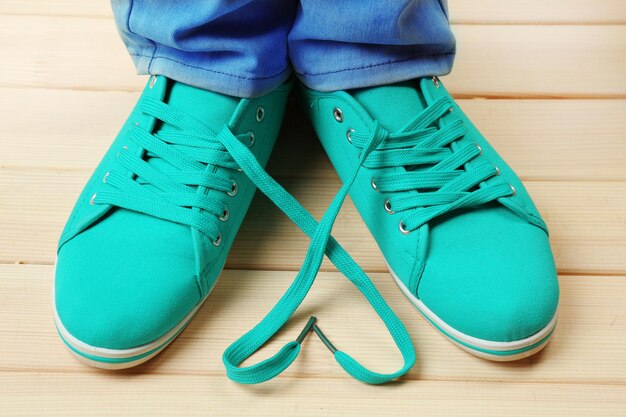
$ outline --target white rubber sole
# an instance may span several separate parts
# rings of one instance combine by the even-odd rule
[[[119,370],[134,367],[143,363],[151,359],[164,350],[180,334],[193,318],[204,303],[212,291],[215,285],[210,290],[204,298],[173,328],[161,337],[147,344],[132,348],[126,349],[111,349],[93,346],[81,341],[72,335],[64,326],[58,314],[56,307],[54,289],[54,283],[52,293],[53,301],[54,319],[57,330],[62,340],[72,355],[84,364],[101,369],[114,370]],[[55,266],[55,280],[56,278],[56,264]]]
[[[522,359],[533,355],[540,351],[547,345],[556,326],[558,313],[557,311],[554,316],[546,326],[534,335],[523,339],[507,342],[500,342],[481,339],[470,336],[459,331],[450,326],[429,309],[425,304],[414,295],[408,289],[393,271],[385,260],[388,269],[396,284],[404,294],[433,327],[453,343],[462,349],[476,356],[493,361],[513,361]]]

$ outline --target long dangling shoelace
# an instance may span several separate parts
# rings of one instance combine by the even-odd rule
[[[330,234],[333,224],[353,182],[358,174],[358,168],[344,183],[319,223],[288,193],[263,170],[254,157],[228,130],[224,129],[218,137],[244,171],[260,190],[265,194],[306,234],[312,239],[301,269],[292,284],[270,312],[252,329],[237,340],[224,352],[223,359],[229,377],[237,382],[251,384],[265,381],[278,375],[292,363],[300,352],[302,340],[311,326],[331,351],[342,368],[357,380],[372,384],[379,384],[398,378],[410,370],[417,358],[409,335],[401,321],[390,308],[365,273]],[[282,349],[270,358],[249,367],[237,367],[267,342],[291,317],[308,292],[320,268],[325,253],[341,273],[347,277],[364,295],[386,326],[405,360],[403,367],[396,372],[383,374],[372,371],[364,367],[349,355],[334,347],[311,320],[297,339],[284,345]],[[370,152],[386,137],[386,132],[377,125],[370,140],[363,149],[359,163],[360,167]]]
[[[132,130],[132,138],[153,156],[163,159],[178,169],[178,173],[163,174],[140,157],[123,152],[119,155],[122,165],[135,174],[131,177],[112,171],[104,179],[112,189],[102,191],[92,198],[92,204],[110,204],[195,228],[217,242],[221,239],[216,222],[225,209],[220,203],[206,195],[197,194],[194,187],[205,187],[225,192],[231,191],[233,185],[228,178],[206,172],[206,164],[232,169],[241,169],[261,191],[269,197],[311,240],[302,268],[287,291],[262,321],[236,341],[224,352],[223,359],[229,378],[240,383],[251,384],[263,382],[277,376],[291,364],[299,354],[304,337],[312,330],[319,335],[342,368],[356,379],[371,384],[380,384],[402,376],[412,368],[417,358],[408,332],[364,272],[331,235],[331,229],[350,188],[358,173],[358,168],[341,188],[319,223],[283,188],[267,174],[245,144],[247,135],[236,136],[226,127],[217,135],[194,118],[160,101],[147,98],[141,106],[141,111],[178,129],[176,134],[168,133],[166,138],[138,130]],[[315,318],[311,319],[296,340],[288,343],[273,356],[259,363],[246,367],[238,367],[241,363],[265,344],[290,318],[308,293],[320,268],[324,254],[360,290],[383,321],[402,355],[405,364],[398,371],[386,374],[371,371],[332,344],[315,324]],[[370,139],[364,144],[358,167],[362,165],[366,158],[389,134],[376,124]]]
[[[217,136],[251,180],[312,239],[303,266],[289,289],[259,324],[232,344],[224,353],[223,360],[230,378],[241,383],[257,383],[273,378],[289,366],[300,352],[302,340],[311,326],[333,353],[337,362],[351,375],[360,381],[375,384],[387,382],[408,372],[415,360],[415,353],[405,328],[380,295],[367,276],[330,235],[332,226],[349,190],[356,178],[361,166],[376,168],[396,166],[410,167],[413,171],[384,175],[373,181],[372,186],[379,190],[395,193],[405,191],[405,195],[396,196],[385,205],[407,213],[399,228],[406,234],[436,217],[455,209],[483,204],[516,193],[509,184],[497,183],[488,185],[483,182],[499,173],[499,169],[489,163],[477,163],[470,167],[471,161],[483,152],[480,146],[475,144],[453,151],[450,146],[465,135],[465,128],[461,120],[438,127],[433,127],[452,107],[450,98],[442,98],[425,109],[397,133],[390,134],[375,123],[369,135],[352,134],[353,143],[361,149],[358,163],[337,194],[319,224],[285,190],[266,174],[253,157],[226,128]],[[314,320],[310,321],[296,340],[289,343],[271,357],[257,364],[239,368],[240,364],[267,342],[289,319],[309,291],[321,264],[324,252],[335,265],[365,296],[386,325],[403,356],[406,364],[395,373],[381,374],[365,368],[346,353],[337,350],[314,324]],[[427,165],[429,169],[419,170],[419,165]]]

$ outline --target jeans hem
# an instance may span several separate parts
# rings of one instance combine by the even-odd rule
[[[455,52],[433,55],[423,55],[354,67],[314,73],[296,71],[296,75],[305,86],[314,90],[325,92],[377,86],[405,81],[426,76],[441,76],[449,74],[452,68]]]
[[[287,67],[277,73],[266,76],[250,76],[228,73],[215,69],[188,64],[169,57],[158,55],[149,55],[138,53],[131,53],[138,74],[145,75],[162,75],[177,81],[199,88],[227,95],[244,98],[250,98],[260,96],[271,92],[289,78],[291,74],[291,67]]]

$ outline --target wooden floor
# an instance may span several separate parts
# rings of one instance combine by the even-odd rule
[[[449,0],[459,50],[454,73],[444,79],[465,110],[522,177],[548,223],[560,275],[561,292],[560,321],[552,342],[542,354],[516,363],[494,364],[463,353],[430,328],[391,282],[375,244],[350,202],[344,207],[334,232],[336,237],[368,272],[410,331],[419,357],[416,366],[402,382],[380,387],[365,386],[348,378],[316,337],[308,338],[300,358],[282,377],[261,386],[238,386],[226,378],[221,359],[223,349],[264,315],[292,281],[306,250],[307,239],[263,197],[257,196],[233,248],[225,274],[194,321],[172,346],[150,363],[130,371],[110,374],[85,367],[71,358],[57,336],[52,320],[51,289],[56,240],[79,192],[135,102],[146,79],[137,77],[120,41],[106,1],[0,0],[0,305],[0,415],[91,416],[97,415],[326,416],[536,415],[557,416],[626,416],[626,2],[619,0]],[[313,312],[334,342],[377,370],[392,371],[402,362],[382,326],[356,290],[327,263],[313,290],[290,324],[268,348],[292,339]],[[304,118],[291,110],[269,170],[318,217],[340,185]],[[291,133],[304,126],[308,135],[295,137]]]

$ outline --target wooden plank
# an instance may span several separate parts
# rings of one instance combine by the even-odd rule
[[[626,100],[476,100],[458,100],[466,112],[492,142],[495,147],[524,180],[575,181],[626,180],[626,166],[623,161],[626,150]],[[97,165],[136,101],[139,93],[7,88],[0,90],[0,107],[5,109],[5,119],[0,128],[0,153],[0,165],[12,167],[36,166],[65,170],[91,170]],[[335,177],[334,173],[305,118],[298,109],[294,99],[286,116],[281,138],[270,166],[273,174],[284,177],[311,176]],[[16,146],[15,139],[19,137],[20,147]]]
[[[464,97],[484,96],[615,97],[626,97],[626,62],[614,58],[626,54],[626,26],[504,26],[457,25],[454,29],[459,41],[459,53],[453,75],[446,79],[451,91]],[[137,91],[143,86],[143,80],[135,76],[130,59],[117,35],[113,22],[105,19],[31,16],[0,16],[0,54],[14,58],[0,63],[0,86],[44,86],[48,88]],[[76,39],[89,39],[89,44],[98,48],[86,48]]]
[[[512,363],[496,363],[477,358],[457,348],[431,328],[399,291],[387,273],[370,275],[383,296],[405,324],[412,337],[418,359],[415,367],[405,379],[421,381],[453,381],[591,384],[626,384],[626,352],[623,348],[626,338],[626,315],[622,309],[626,299],[626,276],[593,277],[581,276],[561,277],[561,295],[558,326],[550,345],[537,356]],[[258,322],[280,297],[294,277],[294,272],[227,270],[219,281],[213,293],[190,325],[166,351],[148,363],[128,373],[169,375],[178,374],[210,375],[225,378],[221,355],[230,343]],[[0,265],[0,323],[0,371],[56,372],[94,374],[95,370],[76,361],[66,350],[55,331],[50,307],[53,266]],[[391,372],[400,366],[401,359],[384,327],[369,305],[352,285],[337,273],[322,272],[307,298],[284,330],[256,355],[256,360],[266,357],[296,336],[310,315],[317,315],[320,326],[337,346],[375,370]],[[310,336],[303,346],[303,351],[292,367],[285,372],[286,376],[301,379],[348,379],[318,338]]]
[[[446,78],[446,84],[452,92],[462,97],[485,96],[524,97],[542,96],[565,97],[581,97],[624,96],[626,92],[626,61],[616,61],[614,57],[626,54],[626,26],[459,26],[454,29],[458,40],[458,53],[452,75]]]
[[[263,417],[299,416],[304,417],[347,416],[370,417],[429,415],[448,416],[502,416],[505,409],[507,416],[623,416],[626,405],[626,390],[620,386],[553,384],[555,385],[446,382],[412,382],[379,387],[338,380],[301,379],[287,379],[260,386],[243,386],[234,384],[221,377],[180,375],[164,378],[148,374],[127,375],[105,374],[74,375],[70,374],[4,373],[0,375],[0,384],[6,388],[0,394],[4,414],[12,416],[106,416],[113,415],[136,416],[217,416],[222,417],[248,415]]]
[[[626,8],[624,2],[617,0],[596,0],[591,7],[587,0],[554,0],[547,2],[540,0],[477,0],[470,2],[459,0],[448,0],[452,23],[487,24],[497,24],[501,23],[514,24],[573,24],[577,23],[590,24],[611,24],[626,23]],[[112,14],[110,5],[105,1],[88,1],[84,2],[64,1],[57,1],[53,4],[45,0],[3,0],[0,4],[0,14],[25,14],[30,15],[92,17],[111,18]]]
[[[626,259],[622,256],[626,251],[626,225],[623,208],[626,203],[626,182],[529,182],[527,186],[551,229],[551,239],[560,273],[626,273]],[[88,176],[87,172],[53,171],[34,169],[0,169],[0,194],[12,197],[0,200],[0,262],[17,262],[54,263],[56,241],[76,198]],[[233,268],[283,270],[299,269],[309,241],[302,233],[263,197],[257,196],[236,240],[227,266]],[[340,214],[333,233],[364,269],[371,271],[387,271],[376,245],[352,204],[348,202]],[[280,182],[319,219],[340,185],[338,179],[304,177],[300,178],[279,178]],[[333,268],[326,260],[323,268]]]
[[[605,0],[595,1],[592,6],[587,0],[553,0],[548,2],[539,0],[480,0],[476,1],[448,0],[450,16],[453,23],[483,24],[572,24],[580,23],[585,24],[621,24],[626,23],[626,4],[619,0]]]
[[[45,0],[3,0],[0,3],[0,14],[7,15],[26,15],[59,16],[90,17],[108,18],[112,19],[112,12],[110,3],[107,1],[88,1],[74,2],[70,0],[58,0],[53,3]]]

